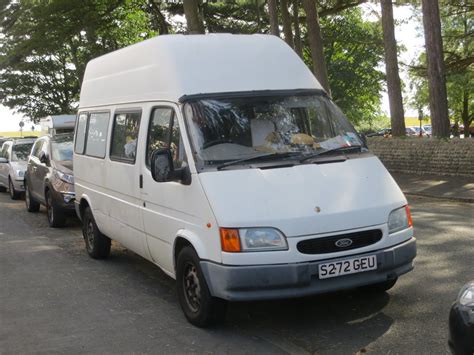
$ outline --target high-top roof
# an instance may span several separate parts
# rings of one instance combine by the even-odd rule
[[[129,102],[160,100],[177,101],[183,95],[261,90],[321,89],[321,86],[304,63],[286,43],[277,37],[269,35],[248,35],[211,34],[207,35],[165,35],[156,37],[97,58],[89,62],[86,69],[81,91],[80,108]]]

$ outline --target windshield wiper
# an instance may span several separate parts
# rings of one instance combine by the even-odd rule
[[[235,160],[224,163],[221,164],[217,166],[217,170],[220,170],[229,166],[236,165],[247,162],[255,161],[268,160],[272,160],[276,159],[292,157],[297,156],[301,156],[301,153],[297,152],[285,152],[283,153],[268,153],[246,158]]]
[[[359,145],[356,145],[352,146],[344,146],[330,149],[321,151],[304,157],[299,161],[302,163],[309,160],[319,156],[325,155],[329,153],[341,151],[343,152],[348,151],[355,150],[362,151],[363,146]]]

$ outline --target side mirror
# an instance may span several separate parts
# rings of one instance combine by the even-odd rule
[[[365,134],[361,133],[359,135],[365,147],[368,147],[367,138]]]
[[[43,151],[41,152],[40,153],[39,158],[40,162],[44,164],[48,164],[49,158],[47,154]]]
[[[189,168],[187,166],[179,169],[174,169],[173,161],[172,157],[171,150],[167,148],[163,149],[158,149],[154,151],[151,156],[151,173],[154,180],[158,182],[176,181],[180,181],[183,185],[191,185],[191,176]]]
[[[173,163],[170,149],[158,149],[153,152],[151,158],[151,171],[153,179],[158,182],[163,182],[170,181],[174,171]]]
[[[8,159],[1,157],[0,158],[0,164],[3,163],[8,163]]]

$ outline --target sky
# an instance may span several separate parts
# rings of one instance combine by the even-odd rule
[[[406,68],[403,64],[408,64],[418,57],[419,53],[424,50],[424,40],[422,35],[421,24],[417,20],[413,18],[413,9],[409,6],[398,6],[394,8],[394,15],[396,23],[396,27],[395,36],[398,44],[404,46],[405,50],[399,57],[401,80],[405,82],[407,88],[408,86],[408,76]],[[31,130],[31,122],[20,114],[16,114],[11,110],[4,106],[0,105],[0,132],[5,131],[19,131],[19,123],[22,119],[25,123],[25,130]],[[376,4],[369,3],[362,5],[366,17],[375,21],[380,14],[380,8]],[[384,91],[382,101],[382,110],[387,116],[389,112],[388,97]],[[416,110],[410,109],[405,103],[405,116],[410,117],[417,116]],[[382,62],[381,71],[385,69]],[[35,130],[40,130],[38,124]]]

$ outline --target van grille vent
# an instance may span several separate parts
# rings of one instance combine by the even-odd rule
[[[376,229],[372,230],[369,230],[338,235],[326,237],[309,239],[299,242],[297,246],[298,251],[304,254],[321,254],[339,252],[364,247],[375,243],[381,240],[383,234],[380,229]]]

